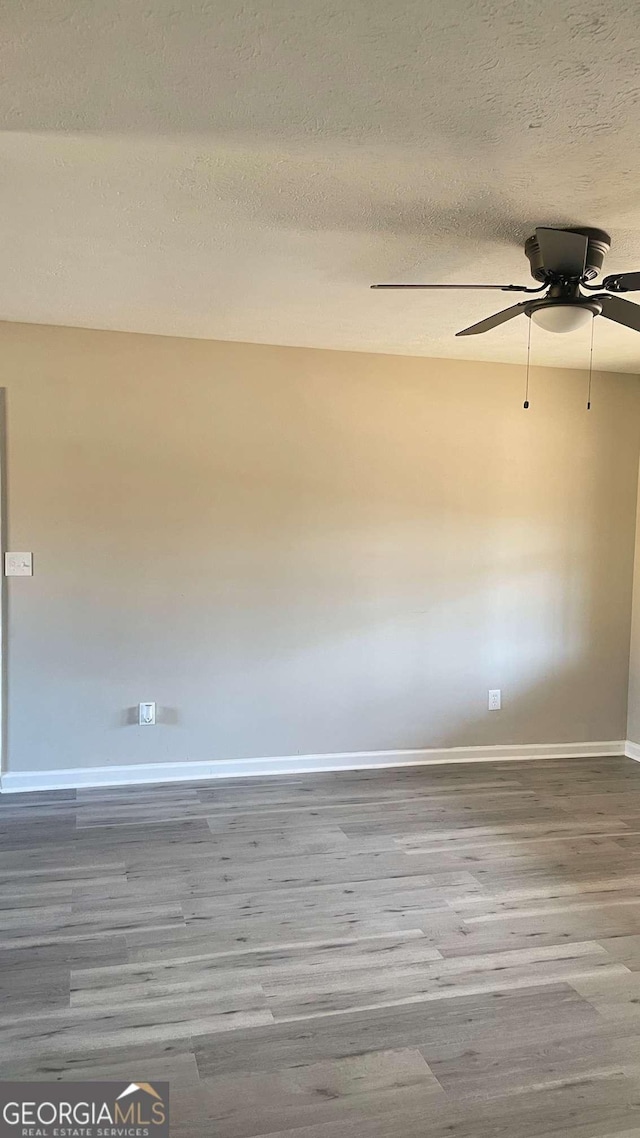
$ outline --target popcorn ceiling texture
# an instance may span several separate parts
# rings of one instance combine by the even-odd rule
[[[640,16],[636,0],[610,0],[605,6],[579,0],[349,0],[271,0],[267,3],[104,0],[9,0],[2,13],[1,224],[0,316],[5,319],[208,338],[522,362],[528,325],[523,317],[483,337],[455,341],[454,331],[512,302],[504,293],[406,294],[371,293],[368,283],[386,279],[531,283],[521,244],[536,224],[600,226],[614,237],[606,271],[640,269]],[[638,371],[640,336],[600,319],[596,325],[596,366],[610,370]],[[534,329],[534,362],[581,368],[587,364],[589,330],[557,337]]]

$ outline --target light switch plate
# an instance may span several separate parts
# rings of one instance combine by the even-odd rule
[[[5,576],[31,576],[33,572],[32,565],[32,552],[5,552]]]

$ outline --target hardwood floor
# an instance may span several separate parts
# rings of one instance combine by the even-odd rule
[[[4,796],[0,802],[0,1052],[2,1077],[170,1079],[175,1138],[243,1138],[287,1133],[290,1138],[387,1138],[448,1135],[457,1138],[631,1138],[640,1132],[640,765],[624,758],[497,763]]]

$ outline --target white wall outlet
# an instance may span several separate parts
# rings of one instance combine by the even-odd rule
[[[488,692],[488,710],[492,711],[501,709],[501,689],[490,689]]]
[[[147,725],[155,725],[156,721],[156,702],[141,702],[139,705],[139,717],[138,721],[140,726]]]
[[[33,572],[32,567],[32,552],[5,552],[5,576],[31,576]]]

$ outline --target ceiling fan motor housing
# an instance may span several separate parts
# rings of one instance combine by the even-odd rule
[[[585,270],[582,276],[581,280],[591,280],[597,277],[601,272],[605,256],[609,251],[611,243],[610,237],[605,231],[594,228],[576,228],[563,231],[587,236],[588,242]],[[530,264],[532,276],[542,284],[554,279],[556,274],[544,265],[537,234],[536,232],[526,240],[524,250]]]

